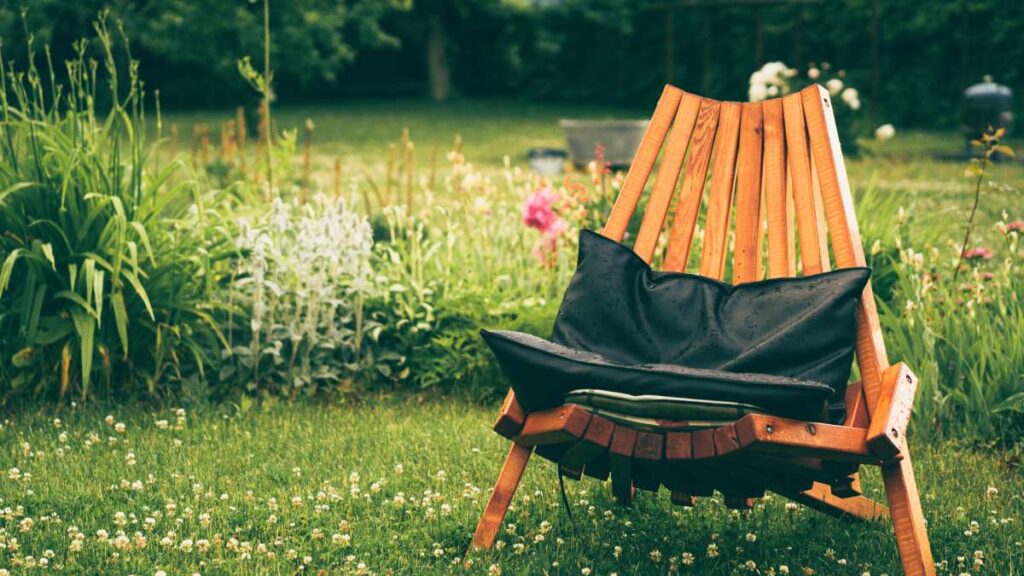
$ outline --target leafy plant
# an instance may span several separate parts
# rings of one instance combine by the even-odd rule
[[[94,25],[103,63],[101,67],[86,57],[86,42],[77,43],[77,58],[66,63],[66,84],[61,84],[47,50],[45,77],[30,58],[26,71],[2,69],[0,146],[0,316],[0,398],[15,394],[89,396],[97,372],[102,375],[107,390],[133,394],[139,381],[154,395],[163,381],[183,379],[203,370],[207,351],[215,347],[219,331],[210,314],[202,260],[195,256],[196,243],[175,233],[172,223],[187,213],[193,183],[177,179],[178,163],[159,167],[149,161],[144,118],[143,91],[125,39],[126,65],[117,58],[104,15]],[[96,108],[98,83],[106,79],[111,110],[102,118]],[[119,84],[118,66],[128,68],[128,84]]]

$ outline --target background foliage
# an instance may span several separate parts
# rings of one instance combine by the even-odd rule
[[[870,117],[902,126],[957,127],[962,90],[988,73],[1024,95],[1024,3],[989,0],[844,0],[786,5],[691,7],[687,1],[670,13],[652,8],[665,2],[650,0],[560,0],[541,2],[501,0],[297,0],[273,3],[272,22],[278,89],[292,101],[357,96],[428,95],[431,42],[440,42],[454,94],[638,105],[670,78],[677,85],[716,98],[745,99],[747,74],[767,61],[780,60],[802,69],[811,61],[827,61],[846,69],[865,97]],[[167,105],[198,106],[237,104],[248,91],[235,72],[236,59],[259,52],[260,5],[248,2],[212,0],[129,1],[125,0],[32,0],[28,22],[41,41],[62,50],[75,40],[104,5],[131,30],[147,84],[160,87]],[[23,32],[16,2],[0,6],[0,31],[5,47],[20,45]],[[672,67],[668,67],[665,38],[672,36]]]

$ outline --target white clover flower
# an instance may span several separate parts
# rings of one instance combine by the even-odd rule
[[[807,75],[810,80],[817,80],[821,75],[821,70],[813,66],[807,70]]]
[[[844,87],[844,83],[840,79],[836,78],[832,78],[826,82],[826,88],[832,96],[836,96],[840,94]]]

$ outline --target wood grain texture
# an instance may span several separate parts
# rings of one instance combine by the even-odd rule
[[[800,259],[804,275],[821,273],[827,265],[827,253],[822,253],[817,230],[818,219],[816,215],[808,143],[804,118],[801,95],[797,93],[782,97],[787,149],[787,167],[791,178],[799,241]]]
[[[503,521],[530,457],[532,448],[513,443],[485,509],[479,521],[471,542],[471,549],[489,549],[493,546]]]
[[[708,206],[706,214],[701,258],[699,271],[701,275],[721,280],[724,275],[724,267],[729,235],[729,227],[735,181],[735,170],[742,113],[742,105],[734,102],[721,103],[712,167]]]
[[[583,469],[594,459],[607,450],[610,445],[615,426],[612,422],[600,416],[594,415],[590,420],[585,433],[579,441],[566,450],[562,457],[562,464],[571,468]]]
[[[499,412],[499,415],[493,427],[493,429],[501,435],[507,438],[512,439],[518,434],[526,420],[526,413],[516,399],[513,391],[509,390]]]
[[[791,241],[792,220],[787,200],[787,181],[785,137],[782,102],[778,99],[763,102],[764,153],[763,158],[763,183],[767,216],[768,254],[768,278],[791,277],[795,271],[790,269],[790,264],[793,260],[793,245]]]
[[[734,423],[739,444],[760,452],[786,455],[821,458],[842,461],[876,464],[880,461],[868,451],[866,441],[867,430],[822,423],[807,422],[759,414],[751,414],[744,417]]]
[[[642,221],[634,246],[634,251],[647,262],[651,262],[657,246],[671,202],[677,186],[689,143],[697,117],[701,107],[701,98],[692,94],[684,93],[675,117]]]
[[[887,507],[862,496],[856,496],[849,498],[841,498],[833,494],[829,485],[822,483],[815,483],[811,489],[796,493],[779,493],[794,501],[803,504],[811,508],[836,517],[869,521],[889,517],[889,511]]]
[[[908,576],[934,576],[936,571],[911,461],[909,454],[905,454],[902,460],[882,466],[882,475],[904,573]]]
[[[670,85],[666,85],[632,162],[621,190],[615,202],[602,234],[617,241],[622,240],[658,156],[683,94],[682,90]]]
[[[828,92],[818,85],[813,85],[801,91],[810,143],[811,152],[814,156],[826,217],[830,231],[832,246],[837,266],[843,268],[848,267],[865,266],[866,262],[848,181]],[[870,414],[878,400],[882,373],[889,365],[870,281],[862,295],[857,317],[857,361],[863,381],[868,410]]]
[[[740,131],[736,188],[736,211],[735,240],[733,260],[733,284],[753,282],[760,279],[762,235],[762,212],[761,208],[762,190],[763,114],[762,105],[758,103],[744,103]]]
[[[883,374],[883,380],[878,403],[867,432],[867,442],[869,450],[884,461],[899,457],[903,448],[918,381],[916,377],[904,363],[898,363],[889,367]]]
[[[576,441],[583,436],[591,417],[590,413],[574,404],[567,404],[562,406],[543,411],[533,412],[529,414],[520,433],[516,439],[518,443],[529,446],[556,444],[562,444]]]
[[[695,227],[703,195],[718,124],[721,102],[705,99],[702,105],[696,123],[679,198],[672,224],[664,265],[664,270],[681,271],[685,270],[692,245]]]

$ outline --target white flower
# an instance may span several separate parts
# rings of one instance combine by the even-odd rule
[[[768,98],[768,91],[765,85],[759,83],[755,84],[751,83],[748,93],[748,97],[749,101],[754,102],[762,101]]]
[[[807,72],[808,78],[812,80],[816,80],[821,76],[821,72],[818,68],[814,67],[810,67]]]
[[[843,89],[844,85],[842,81],[837,78],[832,78],[826,82],[826,87],[829,92],[832,96],[838,95]]]
[[[890,140],[895,134],[895,127],[891,124],[887,123],[880,126],[875,130],[875,137],[878,141],[882,142]]]
[[[852,107],[852,103],[859,100],[859,93],[856,89],[851,87],[848,87],[842,90],[841,96],[841,100]]]

